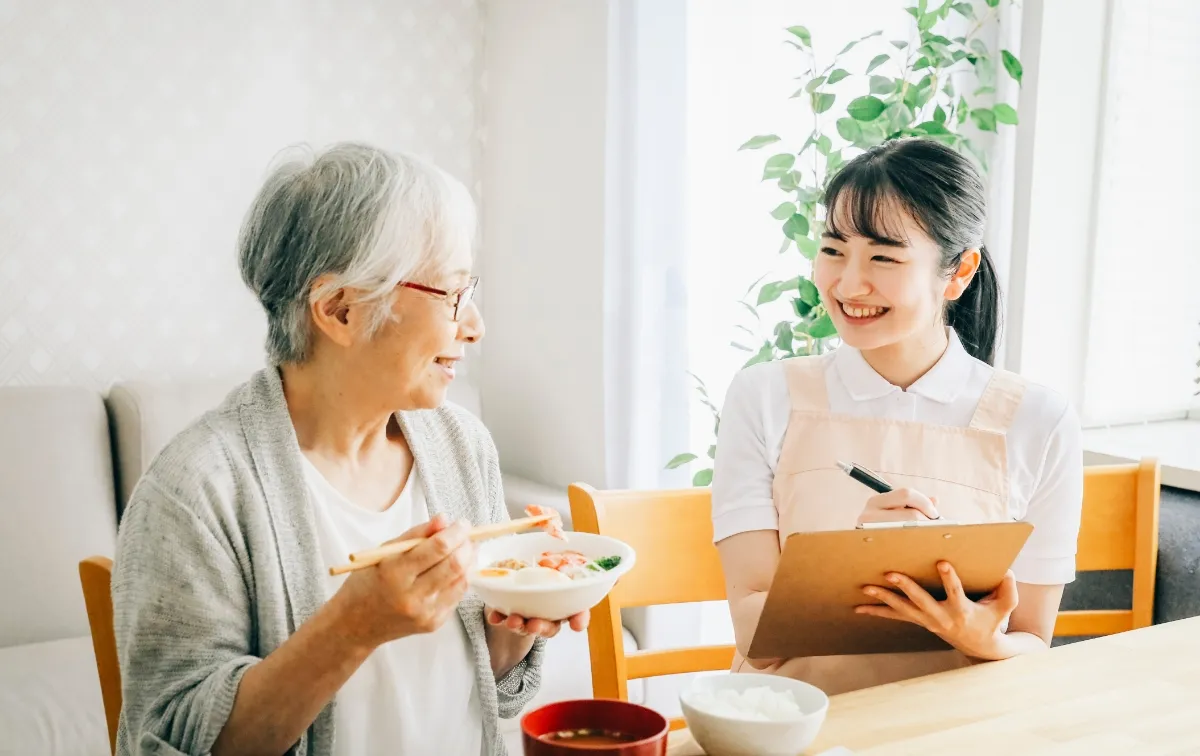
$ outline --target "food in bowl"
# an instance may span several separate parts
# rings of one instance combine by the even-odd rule
[[[580,729],[563,730],[544,734],[538,738],[543,741],[550,743],[564,743],[579,747],[586,746],[608,746],[634,742],[643,738],[638,735],[613,730],[592,728],[578,728]]]
[[[776,690],[766,686],[741,689],[700,689],[692,692],[688,700],[693,707],[708,714],[750,721],[784,721],[802,718],[803,713],[792,692],[787,690]]]
[[[538,556],[535,563],[516,558],[508,557],[494,561],[479,570],[479,578],[510,579],[517,585],[548,585],[598,577],[621,564],[621,556],[611,555],[589,560],[580,551],[545,551]]]
[[[530,711],[521,720],[523,751],[524,756],[581,756],[588,753],[594,756],[666,756],[669,724],[661,714],[643,706],[613,699],[581,699],[554,702]]]
[[[468,582],[485,605],[503,614],[559,621],[593,607],[605,597],[621,577],[635,567],[636,554],[628,545],[616,539],[591,533],[569,532],[570,543],[566,544],[545,532],[539,531],[495,538],[483,542],[477,547],[475,564],[468,573]]]
[[[728,756],[793,756],[804,751],[815,739],[824,721],[830,701],[823,691],[805,682],[782,676],[748,673],[735,673],[700,677],[679,698],[689,730],[699,746],[707,753]]]

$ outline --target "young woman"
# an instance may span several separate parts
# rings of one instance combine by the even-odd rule
[[[955,150],[930,140],[898,140],[876,147],[848,163],[827,186],[828,219],[812,277],[844,343],[828,355],[760,364],[742,371],[730,386],[723,411],[713,489],[714,532],[724,567],[738,650],[734,671],[758,670],[807,680],[831,694],[914,677],[983,660],[997,660],[1048,648],[1064,584],[1072,581],[1082,496],[1082,454],[1078,419],[1062,397],[992,365],[999,328],[1000,294],[994,265],[984,247],[985,187],[972,165]],[[951,565],[939,565],[949,598],[938,602],[904,575],[890,575],[888,587],[865,587],[861,612],[922,625],[952,644],[954,651],[787,659],[745,659],[785,538],[794,532],[853,528],[861,522],[934,518],[941,516],[958,523],[1023,519],[1036,527],[1007,577],[994,593],[976,603],[967,599]],[[878,496],[836,467],[839,460],[865,465],[897,488]]]

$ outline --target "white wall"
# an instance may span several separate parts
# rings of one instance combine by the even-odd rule
[[[482,20],[478,1],[372,0],[338,5],[328,0],[244,3],[227,0],[169,3],[12,0],[0,3],[0,384],[74,383],[102,388],[116,380],[134,378],[167,380],[246,371],[260,364],[264,317],[237,277],[234,243],[238,225],[272,155],[290,142],[359,139],[428,156],[472,186],[478,176],[478,90],[482,61]]]
[[[486,129],[483,169],[483,310],[489,330],[483,350],[481,396],[488,425],[508,471],[557,486],[578,480],[601,483],[605,478],[603,278],[604,274],[608,40],[608,3],[599,1],[496,0],[487,4],[485,66],[487,74],[484,102]]]
[[[1007,367],[1063,393],[1079,407],[1082,398],[1091,280],[1090,274],[1094,200],[1102,98],[1102,80],[1108,3],[1095,0],[1028,0],[1023,5],[1022,58],[1026,75],[1019,102],[1022,123],[1018,133],[1016,176],[1018,187],[1029,187],[1026,192],[1018,191],[1014,219]]]

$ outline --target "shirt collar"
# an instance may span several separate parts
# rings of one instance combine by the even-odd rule
[[[972,360],[953,329],[948,329],[948,346],[942,356],[929,371],[909,387],[908,391],[940,403],[950,403],[959,396],[970,373]],[[859,350],[842,344],[834,353],[834,366],[849,395],[856,401],[866,401],[883,397],[902,390],[878,374],[867,362]]]

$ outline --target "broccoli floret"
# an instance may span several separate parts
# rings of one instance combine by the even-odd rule
[[[606,571],[610,570],[616,567],[621,563],[621,556],[608,556],[606,557],[602,557],[595,560],[595,564]]]

